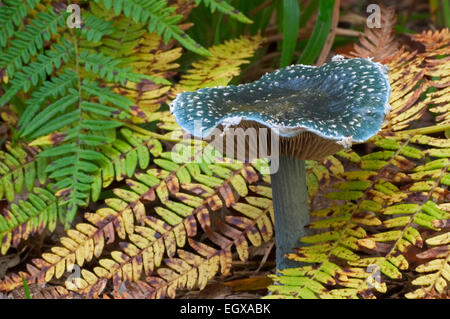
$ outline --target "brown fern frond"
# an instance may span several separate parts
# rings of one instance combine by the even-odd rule
[[[449,124],[450,118],[450,99],[448,98],[450,85],[450,54],[446,30],[430,33],[425,33],[417,37],[412,38],[417,41],[427,41],[431,38],[441,42],[437,43],[431,42],[421,42],[428,46],[425,53],[409,52],[404,49],[400,50],[389,58],[384,61],[389,68],[389,78],[391,86],[391,90],[390,104],[392,108],[386,119],[387,120],[382,129],[382,134],[390,134],[389,132],[403,130],[422,118],[429,111],[435,114],[436,122],[443,125]]]
[[[420,34],[415,34],[412,36],[412,40],[418,42],[422,43],[425,47],[428,53],[433,53],[434,55],[449,54],[450,48],[450,29],[444,28],[445,29],[434,31],[430,30],[428,31],[424,31]]]
[[[436,115],[435,119],[438,124],[442,125],[446,125],[450,124],[450,29],[444,29],[440,31],[430,32],[425,32],[412,38],[417,41],[418,41],[426,46],[426,52],[422,55],[426,56],[426,75],[429,79],[428,83],[436,90],[428,94],[425,101],[430,107],[429,111]]]
[[[33,299],[74,299],[78,297],[69,291],[63,286],[43,286],[39,284],[30,284],[29,287],[30,298]],[[25,299],[27,298],[23,287],[20,287],[11,292],[8,296],[13,299]]]
[[[366,25],[364,34],[360,38],[360,44],[354,44],[354,50],[349,55],[353,57],[372,58],[376,61],[384,63],[384,61],[389,59],[393,55],[398,52],[399,46],[398,42],[395,39],[394,27],[397,21],[397,18],[394,7],[386,7],[381,4],[381,28],[370,28]]]
[[[432,107],[428,110],[436,115],[435,119],[438,124],[443,125],[450,125],[450,75],[444,80],[449,82],[446,87],[437,86],[433,85],[438,90],[429,94],[426,101]],[[450,67],[450,59],[448,63]],[[431,69],[430,72],[434,72]]]
[[[390,57],[387,66],[390,68],[389,77],[391,88],[390,104],[392,108],[391,112],[387,115],[386,122],[382,129],[384,131],[397,131],[405,129],[414,121],[419,119],[423,115],[427,108],[428,102],[421,100],[421,95],[429,89],[429,84],[425,80],[426,70],[423,64],[425,57],[417,55],[414,51],[411,53],[400,49],[395,55]]]

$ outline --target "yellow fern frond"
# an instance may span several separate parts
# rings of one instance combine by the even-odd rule
[[[219,259],[221,272],[226,274],[231,266],[231,248],[235,247],[241,260],[246,260],[248,253],[248,241],[257,246],[273,237],[273,212],[270,198],[260,196],[268,196],[267,190],[262,186],[255,188],[248,184],[258,182],[259,176],[250,165],[218,158],[210,164],[178,164],[174,161],[178,153],[162,152],[159,158],[154,158],[153,162],[157,165],[144,172],[135,173],[135,179],[125,180],[130,190],[117,188],[113,190],[115,197],[104,200],[108,207],[101,208],[94,213],[86,213],[85,217],[88,222],[79,223],[72,229],[67,230],[65,237],[61,238],[61,245],[54,247],[27,267],[29,273],[24,275],[29,283],[45,283],[54,278],[61,278],[67,271],[71,271],[75,264],[81,267],[94,258],[101,258],[104,246],[115,241],[116,236],[123,240],[129,240],[120,244],[122,251],[113,251],[110,258],[99,259],[99,265],[92,270],[82,269],[81,276],[74,283],[68,282],[66,288],[87,294],[98,294],[98,288],[103,286],[104,280],[113,280],[114,286],[119,291],[122,282],[137,281],[155,271],[160,275],[161,287],[165,287],[164,295],[174,296],[171,287],[172,281],[164,285],[170,273],[163,265],[173,265],[162,257],[177,258],[178,249],[184,247],[189,239],[197,236],[200,228],[219,249],[209,247],[214,254],[206,256],[199,247],[207,248],[199,243],[196,251],[205,258],[195,271],[199,272],[204,267],[211,268]],[[214,225],[210,213],[227,208],[238,215],[226,219],[222,224]],[[21,277],[6,277],[0,284],[0,290],[9,291],[22,285]],[[207,277],[195,282],[202,287],[215,272],[210,270]],[[189,153],[196,155],[193,147],[186,146]],[[238,201],[240,197],[245,198],[246,203]],[[256,196],[248,196],[251,190]],[[191,240],[191,248],[195,249]]]
[[[175,61],[181,57],[182,53],[182,48],[174,48],[174,41],[166,44],[160,36],[156,33],[148,33],[144,25],[135,22],[122,16],[116,17],[113,12],[107,10],[101,5],[93,2],[89,4],[92,12],[108,21],[111,21],[114,32],[105,36],[101,43],[95,49],[114,58],[119,58],[123,61],[122,66],[132,68],[133,72],[153,76],[157,78],[166,79],[170,78],[176,74],[175,70],[180,66]],[[129,81],[124,86],[116,85],[115,92],[128,97],[134,101],[139,110],[149,113],[157,111],[161,105],[167,101],[168,97],[167,93],[171,90],[171,83],[155,83],[149,80],[145,80],[140,83],[136,83]],[[146,114],[137,114],[136,122],[146,120]]]
[[[311,222],[309,227],[320,232],[300,240],[311,245],[299,248],[289,255],[290,259],[314,265],[280,271],[281,276],[274,276],[275,281],[281,284],[269,287],[275,293],[271,297],[293,296],[300,298],[374,298],[374,291],[385,292],[386,288],[383,278],[394,280],[402,279],[402,272],[409,268],[409,263],[405,256],[410,246],[422,247],[423,240],[418,228],[420,226],[435,230],[445,227],[445,220],[450,218],[450,214],[442,210],[435,202],[445,202],[449,181],[448,140],[435,138],[424,135],[409,136],[405,134],[399,134],[387,138],[377,137],[373,140],[374,146],[382,149],[360,157],[351,157],[343,153],[337,155],[353,159],[352,164],[357,166],[341,173],[341,180],[335,181],[329,186],[337,190],[317,194],[322,202],[328,200],[328,208],[311,212]],[[428,149],[424,150],[418,145],[429,145]]]
[[[182,49],[163,44],[163,40],[155,34],[146,33],[139,40],[133,50],[129,51],[133,59],[127,65],[132,67],[135,72],[154,76],[160,78],[170,78],[176,74],[176,70],[180,65],[174,62],[182,56]],[[135,101],[136,105],[145,112],[149,113],[157,111],[161,105],[165,103],[169,98],[168,94],[171,88],[170,84],[157,84],[150,81],[144,81],[139,83],[128,82],[126,86],[116,88],[116,92],[130,98]]]
[[[238,39],[230,40],[222,44],[209,48],[209,50],[212,56],[206,59],[193,63],[191,68],[181,79],[174,92],[177,93],[183,91],[192,91],[197,89],[206,87],[223,86],[228,84],[232,78],[240,74],[240,66],[249,62],[247,59],[253,56],[255,51],[260,47],[264,40],[261,36],[256,36],[252,37],[242,37]]]
[[[406,294],[405,296],[412,299],[419,298],[423,298],[432,293],[444,294],[448,293],[448,288],[450,280],[450,231],[427,239],[426,244],[434,247],[418,254],[417,255],[418,259],[429,260],[419,266],[414,270],[421,275],[420,275],[412,281],[413,285],[422,287]]]

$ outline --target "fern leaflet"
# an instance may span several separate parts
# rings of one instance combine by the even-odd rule
[[[180,21],[182,17],[181,15],[173,15],[175,8],[167,6],[166,0],[145,0],[141,1],[131,0],[127,1],[119,0],[115,1],[109,0],[95,0],[96,3],[102,2],[107,9],[113,9],[114,13],[118,15],[123,12],[126,17],[131,17],[133,21],[148,25],[148,30],[150,33],[155,32],[162,37],[165,42],[173,38],[177,40],[186,48],[201,55],[207,56],[211,54],[204,48],[196,42],[175,25]]]

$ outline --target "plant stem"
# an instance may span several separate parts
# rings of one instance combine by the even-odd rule
[[[308,230],[303,227],[309,223],[309,215],[307,195],[305,161],[285,156],[280,156],[279,171],[271,175],[275,221],[276,249],[276,255],[277,269],[283,269],[293,267],[298,267],[299,263],[285,258],[285,254],[293,252],[293,249],[300,246],[299,239],[308,234]]]

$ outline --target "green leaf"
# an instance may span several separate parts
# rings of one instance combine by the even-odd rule
[[[318,57],[325,43],[332,25],[333,7],[334,9],[335,0],[320,0],[319,11],[318,17],[312,34],[302,54],[296,63],[310,65],[314,63]]]
[[[297,42],[298,35],[300,22],[300,13],[299,2],[296,0],[283,0],[283,31],[282,54],[280,63],[280,67],[285,67],[291,64],[296,46]]]

